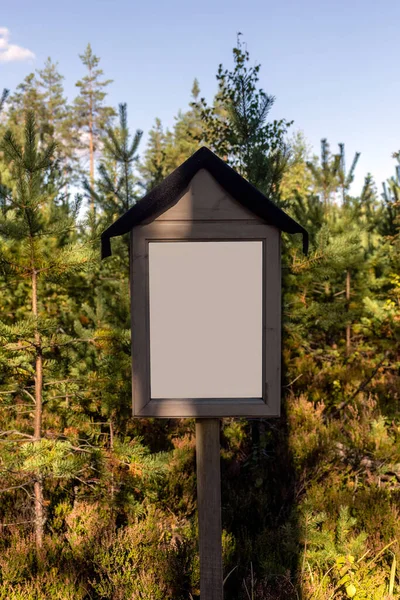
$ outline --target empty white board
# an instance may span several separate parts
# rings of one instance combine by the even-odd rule
[[[262,359],[263,294],[262,267],[263,245],[261,241],[181,241],[175,242],[149,242],[150,379],[151,399],[216,398],[262,398]]]

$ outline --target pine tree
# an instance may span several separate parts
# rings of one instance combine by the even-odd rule
[[[91,388],[93,397],[102,397],[101,414],[109,424],[109,438],[112,442],[110,449],[113,450],[113,439],[118,440],[118,436],[130,411],[130,401],[131,395],[130,374],[131,352],[130,348],[129,271],[129,236],[116,241],[112,258],[99,264],[93,276],[92,288],[95,292],[92,305],[85,305],[85,309],[94,332],[101,331],[102,343],[99,357],[94,357],[97,377]],[[128,126],[127,104],[119,104],[119,125],[107,128],[106,135],[103,139],[103,158],[98,169],[98,177],[94,189],[87,180],[84,187],[99,210],[101,229],[123,214],[135,203],[141,190],[135,171],[135,167],[138,161],[138,149],[143,131],[137,130],[131,135]]]
[[[143,134],[142,130],[136,130],[131,141],[127,118],[127,104],[119,104],[119,127],[107,128],[106,135],[103,139],[104,153],[104,158],[99,167],[99,173],[100,177],[97,183],[99,191],[97,202],[106,213],[108,218],[115,219],[123,214],[136,202],[137,196],[136,188],[138,182],[133,170],[134,165],[138,163],[138,148]],[[107,163],[112,165],[112,169],[108,168]]]
[[[341,168],[341,158],[340,154],[332,155],[330,151],[330,146],[325,138],[321,140],[321,153],[319,165],[316,156],[313,161],[308,161],[307,164],[312,174],[316,192],[321,194],[322,201],[326,211],[328,211],[332,198],[339,186],[339,175]]]
[[[203,124],[201,116],[201,112],[198,105],[200,90],[198,81],[195,79],[192,86],[191,94],[190,109],[186,111],[180,111],[175,118],[175,124],[171,133],[166,139],[166,162],[167,174],[177,167],[194,153],[202,145],[203,129]]]
[[[156,119],[154,127],[150,130],[148,142],[140,168],[147,191],[156,185],[194,153],[202,145],[203,129],[203,124],[198,104],[200,89],[196,78],[193,83],[191,95],[192,95],[191,108],[186,111],[180,111],[175,118],[175,124],[172,130],[164,131],[160,120]]]
[[[52,469],[71,476],[78,463],[71,457],[70,445],[59,442],[52,445],[52,453],[43,435],[43,415],[45,394],[48,401],[58,388],[55,382],[44,390],[45,381],[57,376],[57,363],[63,351],[72,341],[54,318],[54,293],[48,294],[54,284],[59,284],[84,268],[90,259],[90,252],[80,244],[71,243],[71,235],[79,206],[72,207],[56,204],[58,165],[54,159],[56,148],[54,141],[39,149],[37,130],[33,113],[27,111],[22,146],[9,129],[0,144],[0,148],[10,169],[12,186],[9,190],[3,186],[1,192],[3,207],[0,220],[0,265],[2,274],[11,290],[18,290],[21,284],[30,299],[30,305],[25,304],[16,312],[3,311],[0,326],[1,349],[0,353],[2,397],[7,406],[11,406],[15,399],[23,398],[33,403],[32,423],[22,419],[22,432],[10,430],[7,439],[10,449],[9,460],[15,465],[11,470],[19,480],[18,487],[26,489],[33,481],[34,493],[34,526],[37,551],[42,548],[45,522],[44,473]],[[51,467],[55,451],[59,460]],[[17,445],[20,439],[26,442],[21,446]],[[61,242],[66,235],[67,242]]]
[[[89,176],[91,185],[94,186],[95,168],[95,156],[100,143],[100,139],[111,118],[115,113],[111,107],[105,105],[104,101],[107,95],[106,88],[113,80],[102,80],[103,70],[99,68],[100,59],[93,52],[90,44],[88,44],[84,53],[79,55],[82,62],[87,70],[87,74],[80,80],[76,84],[80,91],[79,95],[74,102],[74,108],[76,120],[81,132],[86,134],[88,140],[82,143],[89,152]]]
[[[344,143],[339,143],[340,167],[338,175],[339,183],[342,194],[342,201],[344,204],[349,200],[347,195],[354,178],[354,172],[360,156],[360,152],[356,152],[349,171],[347,174],[346,170],[345,149]],[[350,309],[351,283],[351,269],[346,269],[346,303],[347,313]],[[348,356],[350,355],[351,347],[351,323],[348,321],[346,325],[346,351]]]
[[[5,89],[3,89],[3,91],[0,97],[0,114],[3,109],[5,103],[9,95],[9,90]]]
[[[30,73],[25,78],[22,83],[17,86],[16,90],[9,98],[8,121],[7,126],[13,130],[14,134],[21,137],[18,141],[22,141],[22,135],[21,134],[23,130],[27,112],[32,110],[36,116],[36,120],[39,139],[44,141],[48,128],[47,121],[47,116],[43,92],[40,88],[40,83],[35,73]]]
[[[354,157],[349,171],[347,173],[346,169],[345,148],[344,143],[339,143],[340,168],[338,173],[339,181],[342,193],[342,201],[345,202],[346,200],[346,196],[352,183],[354,179],[355,168],[356,168],[361,152],[356,152]]]
[[[363,206],[367,208],[366,209],[369,214],[373,207],[376,203],[377,195],[375,183],[372,174],[368,173],[365,177],[360,199]]]
[[[382,197],[384,209],[382,216],[383,218],[380,225],[381,232],[385,236],[389,236],[393,238],[398,234],[400,205],[400,184],[397,175],[398,172],[396,168],[396,177],[392,176],[387,182],[383,182],[382,186],[383,190]]]
[[[287,209],[297,203],[293,202],[294,197],[306,198],[311,192],[312,185],[313,181],[312,176],[307,166],[310,151],[303,133],[299,131],[293,136],[289,142],[291,152],[287,167],[283,175],[280,187],[280,193],[282,204]]]
[[[64,93],[62,82],[64,78],[57,70],[57,64],[53,63],[49,56],[42,70],[37,71],[38,75],[38,84],[42,89],[48,115],[49,133],[52,138],[56,137],[54,133],[60,129],[59,124],[64,121],[67,103]]]
[[[289,150],[284,138],[291,123],[284,119],[267,122],[269,113],[275,101],[274,97],[258,87],[259,75],[261,65],[249,66],[250,56],[241,41],[239,33],[237,45],[233,50],[234,67],[231,71],[220,65],[217,73],[218,89],[213,106],[209,107],[204,98],[193,104],[199,111],[204,124],[202,138],[217,154],[226,160],[243,176],[270,198],[280,202],[279,190],[281,181],[289,159]]]
[[[58,68],[58,63],[54,63],[49,56],[46,61],[43,69],[37,71],[39,84],[45,106],[45,111],[47,123],[47,139],[57,141],[57,155],[61,161],[64,174],[68,179],[72,179],[72,173],[78,169],[78,164],[76,152],[79,142],[76,128],[74,125],[73,110],[68,104],[64,91],[63,84],[64,76],[59,73]]]
[[[149,132],[147,145],[143,159],[140,165],[140,172],[142,175],[145,182],[146,188],[148,191],[161,182],[165,177],[168,174],[166,170],[166,149],[167,137],[165,133],[160,119],[156,117],[155,124]]]
[[[338,216],[332,206],[332,199],[336,197],[337,192],[340,190],[343,204],[349,204],[350,214],[353,215],[354,211],[351,205],[351,200],[348,194],[351,184],[354,178],[354,173],[360,154],[356,153],[350,169],[348,173],[346,172],[345,153],[345,144],[339,143],[339,154],[331,155],[329,144],[325,138],[321,140],[321,155],[319,165],[316,158],[312,161],[305,162],[313,178],[313,188],[316,193],[320,195],[325,214],[324,220],[328,226],[332,226]],[[346,267],[345,286],[346,311],[349,313],[351,294],[351,269]],[[349,356],[351,347],[351,322],[347,317],[346,322],[346,351]],[[351,231],[353,222],[351,218],[347,224]]]

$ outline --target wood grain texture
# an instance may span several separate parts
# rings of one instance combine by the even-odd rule
[[[281,303],[282,299],[281,294],[281,236],[279,230],[271,228],[266,238],[265,257],[265,286],[264,297],[265,301],[264,328],[263,338],[265,346],[264,352],[265,378],[265,384],[267,388],[265,395],[269,413],[279,416],[281,407],[280,399],[281,391]]]
[[[201,169],[193,178],[188,188],[173,206],[157,218],[157,221],[195,220],[251,220],[258,221],[257,216],[229,195],[218,183],[207,170]]]
[[[135,412],[136,416],[145,417],[172,418],[200,417],[204,418],[211,417],[228,417],[233,416],[240,417],[263,418],[276,415],[268,413],[268,405],[261,399],[241,398],[229,399],[225,398],[205,399],[197,398],[199,399],[151,399],[148,403],[144,405],[140,412]],[[138,410],[137,406],[135,401],[135,410]]]
[[[199,529],[200,573],[200,600],[223,600],[222,532],[221,511],[220,447],[220,419],[196,419],[196,454],[197,476],[197,494]]]
[[[150,374],[149,376],[150,362],[148,308],[148,274],[147,269],[148,265],[147,248],[146,244],[138,243],[138,238],[131,233],[131,255],[130,259],[131,273],[131,322],[132,338],[131,342],[132,348],[132,391],[133,413],[136,416],[145,406],[150,398]]]

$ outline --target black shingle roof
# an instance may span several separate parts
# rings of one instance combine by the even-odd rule
[[[308,235],[307,231],[222,160],[206,147],[202,147],[154,188],[102,233],[101,239],[102,259],[111,255],[111,249],[110,238],[127,233],[136,226],[160,215],[176,202],[177,197],[188,187],[191,180],[200,169],[206,169],[224,189],[237,201],[269,224],[274,226],[281,230],[292,234],[300,232],[303,236],[303,252],[308,253]]]

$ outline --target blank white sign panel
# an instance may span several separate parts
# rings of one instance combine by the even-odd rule
[[[262,241],[206,242],[149,242],[150,369],[151,399],[206,398],[262,398]]]

